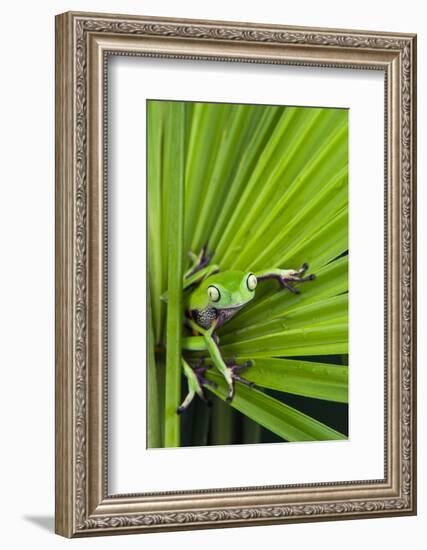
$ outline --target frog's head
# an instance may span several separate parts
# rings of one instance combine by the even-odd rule
[[[228,271],[210,276],[204,281],[203,285],[210,305],[217,309],[240,308],[253,299],[255,295],[255,289],[257,285],[257,279],[252,272],[232,271]]]

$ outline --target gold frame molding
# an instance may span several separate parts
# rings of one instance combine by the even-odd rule
[[[416,514],[416,196],[415,184],[416,168],[416,36],[411,34],[323,29],[216,21],[204,21],[70,12],[56,16],[56,510],[56,533],[67,537],[253,525]],[[105,267],[106,95],[106,61],[109,55],[132,55],[252,63],[294,64],[305,66],[382,70],[385,76],[385,205],[386,353],[385,376],[385,479],[334,483],[122,495],[107,494],[106,411]]]

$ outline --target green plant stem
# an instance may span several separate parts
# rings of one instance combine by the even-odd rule
[[[148,129],[147,136],[148,144],[147,167],[147,182],[148,187],[147,198],[148,232],[148,243],[156,242],[157,246],[148,246],[148,274],[151,296],[151,307],[154,339],[157,344],[161,338],[162,317],[164,313],[164,306],[160,300],[162,289],[162,282],[164,278],[162,259],[162,250],[164,245],[162,238],[162,136],[164,113],[163,105],[155,101],[147,101],[147,123]]]
[[[183,233],[184,211],[184,151],[185,139],[184,132],[185,118],[184,105],[178,102],[169,104],[167,121],[168,125],[167,140],[165,146],[165,184],[169,188],[168,251],[168,284],[166,369],[165,418],[164,447],[175,447],[180,446],[180,418],[176,411],[180,401],[181,393],[181,351],[183,300],[182,280],[183,274]]]
[[[151,295],[149,289],[149,284],[148,287],[147,297],[148,309],[147,313],[148,321],[148,343],[147,364],[148,370],[147,383],[148,387],[147,396],[147,444],[148,448],[157,448],[162,446],[159,409],[159,393],[154,348],[154,336],[151,303]]]

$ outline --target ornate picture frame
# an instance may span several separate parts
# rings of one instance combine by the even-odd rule
[[[416,514],[416,81],[416,35],[409,34],[308,28],[229,22],[186,20],[70,12],[56,16],[56,511],[56,533],[68,537],[314,521],[406,515]],[[108,493],[107,457],[107,381],[106,296],[105,271],[107,262],[105,197],[106,189],[106,61],[110,55],[256,63],[376,70],[385,73],[384,119],[385,123],[384,161],[385,165],[385,259],[386,291],[385,330],[386,334],[384,456],[384,478],[361,481],[314,483],[292,485],[117,495]]]

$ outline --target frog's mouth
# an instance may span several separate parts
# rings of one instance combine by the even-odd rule
[[[223,310],[226,309],[227,311],[232,310],[234,310],[239,311],[239,310],[250,302],[252,298],[249,298],[251,299],[241,302],[237,303],[233,303],[233,304],[228,306],[224,305],[221,305],[219,309]]]
[[[235,305],[228,307],[221,308],[217,320],[217,327],[221,326],[223,324],[231,318],[239,311],[243,308],[246,303],[246,302],[241,304]]]
[[[242,302],[242,303],[230,305],[231,306],[221,306],[220,309],[229,311],[236,310],[236,311],[240,310],[243,306],[247,304],[247,302]]]

